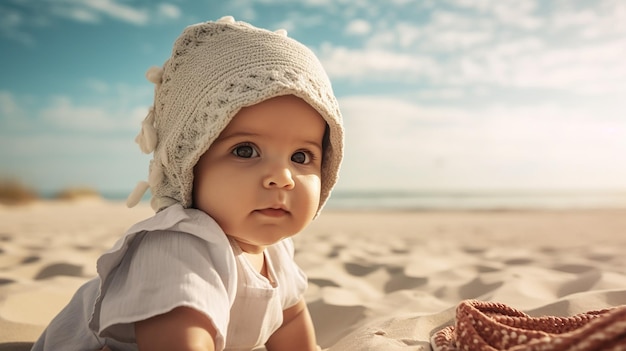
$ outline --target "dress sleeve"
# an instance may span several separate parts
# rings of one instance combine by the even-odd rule
[[[109,276],[110,284],[101,292],[102,302],[100,309],[100,324],[101,336],[110,337],[120,341],[135,342],[134,323],[170,311],[175,308],[184,306],[193,308],[205,314],[212,322],[217,331],[216,344],[218,350],[223,348],[230,315],[230,300],[223,278],[228,275],[233,276],[236,272],[223,271],[227,266],[219,262],[211,253],[218,251],[225,252],[231,250],[230,246],[216,249],[213,243],[209,243],[193,235],[179,232],[165,231],[146,232],[134,240],[119,265]]]

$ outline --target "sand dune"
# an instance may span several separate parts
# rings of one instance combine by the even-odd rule
[[[573,211],[427,212],[362,212],[326,211],[303,233],[296,237],[296,259],[309,276],[309,289],[306,296],[316,328],[320,345],[332,351],[351,350],[430,350],[430,335],[453,321],[455,308],[460,301],[470,299],[501,302],[535,316],[550,315],[566,316],[587,311],[626,304],[626,210],[577,210]],[[95,261],[104,250],[108,249],[128,226],[153,214],[146,204],[129,211],[123,204],[99,200],[74,202],[40,202],[25,206],[0,207],[0,350],[18,350],[25,346],[15,343],[33,341],[81,284],[95,274]]]

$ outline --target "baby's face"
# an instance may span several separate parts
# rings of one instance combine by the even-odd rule
[[[299,98],[290,95],[273,98],[241,110],[233,119],[198,162],[194,170],[194,205],[214,218],[226,233],[237,241],[245,252],[259,252],[267,246],[300,232],[314,217],[319,205],[321,181],[322,144],[326,123],[316,110]]]

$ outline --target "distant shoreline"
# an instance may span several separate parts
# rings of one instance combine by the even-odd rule
[[[333,192],[325,208],[333,210],[357,210],[361,211],[374,210],[422,211],[435,210],[464,210],[493,211],[526,210],[615,209],[626,209],[626,191],[484,191],[480,192],[460,191],[439,192],[435,191],[337,191]],[[119,191],[111,192],[100,192],[102,199],[114,201],[125,201],[130,191],[126,192]],[[48,192],[41,195],[41,199],[53,199],[57,193]],[[142,202],[148,202],[150,198],[149,192],[143,198]]]

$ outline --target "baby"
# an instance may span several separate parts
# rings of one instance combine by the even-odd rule
[[[146,76],[156,84],[154,103],[136,140],[144,153],[153,153],[147,182],[140,182],[127,201],[133,207],[149,187],[153,196],[150,203],[156,212],[154,216],[131,227],[115,245],[97,260],[98,276],[82,286],[69,303],[53,320],[35,344],[33,350],[247,350],[264,346],[269,350],[316,350],[317,345],[311,319],[302,295],[307,286],[306,276],[293,260],[294,248],[290,237],[301,231],[318,215],[336,182],[343,152],[343,131],[341,115],[326,73],[313,53],[282,31],[272,32],[226,17],[217,21],[188,26],[175,42],[171,56],[162,68],[151,68]]]

